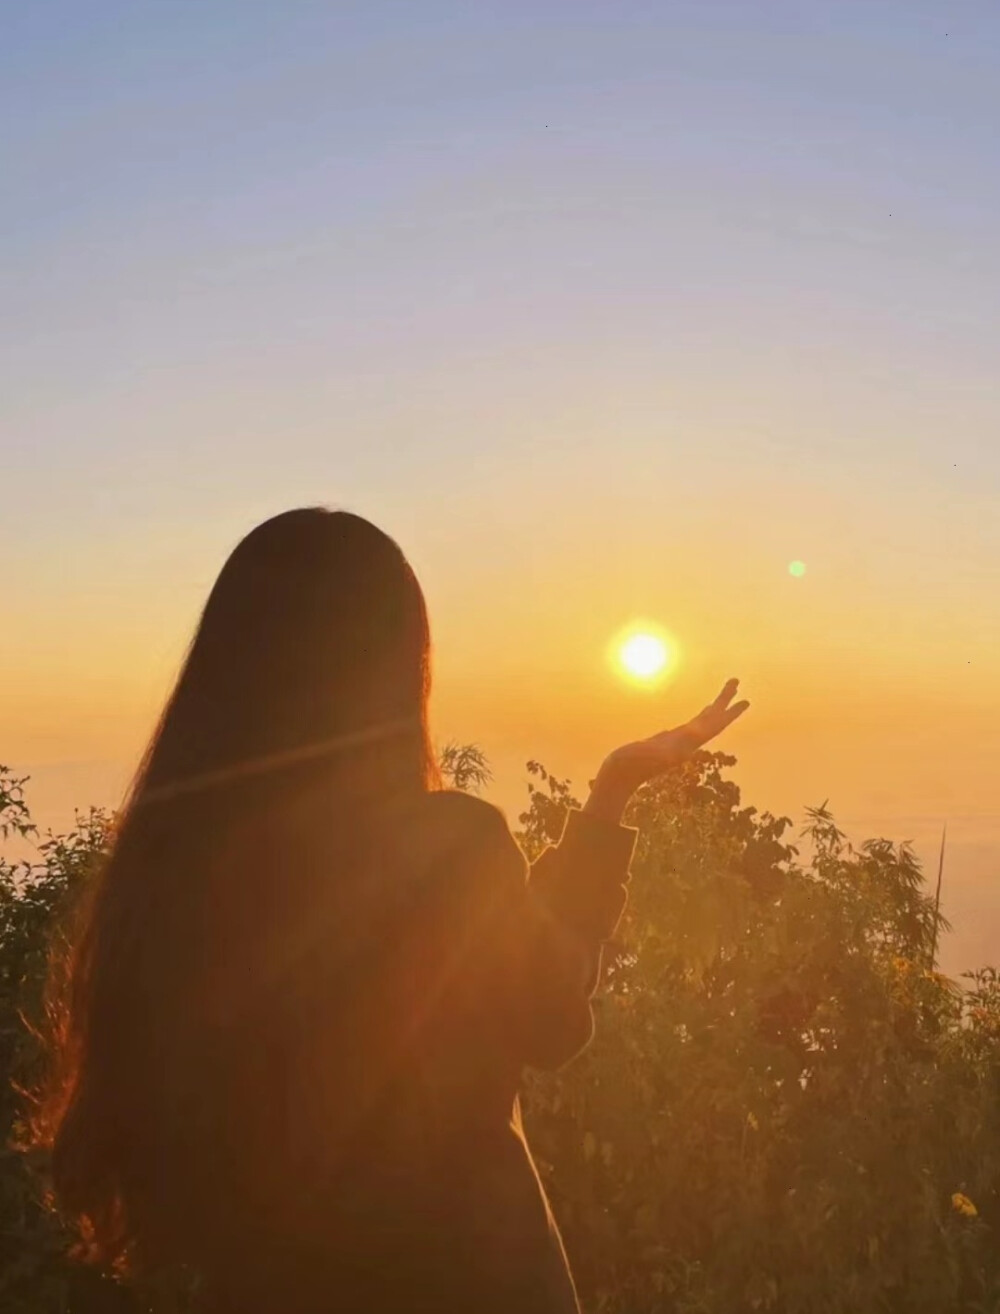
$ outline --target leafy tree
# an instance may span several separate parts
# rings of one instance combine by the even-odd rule
[[[853,849],[824,807],[811,810],[803,838],[806,862],[787,839],[789,820],[741,806],[738,788],[722,774],[734,759],[702,753],[681,771],[639,792],[626,819],[640,829],[630,904],[609,957],[596,1040],[583,1057],[560,1075],[530,1078],[525,1113],[587,1305],[594,1311],[799,1312],[989,1310],[1000,1309],[1000,1266],[996,1252],[1000,1163],[1000,989],[994,972],[978,973],[967,994],[929,968],[937,918],[910,847],[876,839]],[[522,833],[528,849],[557,836],[571,791],[535,763]]]

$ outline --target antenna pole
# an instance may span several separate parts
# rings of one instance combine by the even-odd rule
[[[947,831],[947,822],[943,828],[934,906],[934,916],[933,935],[931,951],[931,970],[935,970],[938,939],[940,904],[945,854]]]

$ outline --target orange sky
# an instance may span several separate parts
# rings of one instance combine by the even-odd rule
[[[455,562],[445,535],[424,544],[422,567],[437,639],[434,726],[439,739],[475,740],[487,750],[497,775],[491,794],[514,816],[523,794],[524,762],[531,756],[582,784],[614,743],[677,721],[699,707],[731,673],[741,675],[753,710],[727,737],[748,802],[801,818],[803,805],[827,800],[858,840],[874,833],[913,839],[930,862],[945,819],[951,834],[946,907],[959,922],[945,961],[953,970],[992,955],[991,938],[1000,928],[1000,897],[994,882],[1000,850],[995,784],[1000,714],[992,692],[999,673],[988,613],[968,618],[959,636],[957,615],[922,618],[906,594],[875,572],[852,595],[827,555],[815,554],[804,579],[791,578],[785,557],[750,542],[740,551],[706,533],[703,552],[684,551],[693,536],[687,512],[659,532],[663,560],[641,564],[626,541],[577,551],[573,530],[539,531],[532,550],[513,545],[507,563],[476,542]],[[225,545],[208,542],[169,553],[157,578],[144,578],[134,564],[109,565],[103,588],[53,608],[51,594],[14,629],[23,638],[6,646],[0,709],[6,760],[33,770],[35,802],[43,819],[62,822],[74,804],[114,801],[151,725]],[[670,679],[655,689],[628,682],[607,662],[607,640],[638,614],[655,618],[676,637],[679,658]],[[552,550],[565,533],[562,560]]]

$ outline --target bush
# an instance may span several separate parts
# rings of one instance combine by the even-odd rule
[[[975,973],[966,992],[933,971],[937,916],[910,847],[876,839],[853,849],[824,807],[809,813],[806,862],[786,839],[789,821],[741,807],[738,788],[722,774],[734,759],[704,753],[678,774],[640,792],[628,818],[640,833],[630,903],[609,959],[595,1042],[580,1060],[556,1077],[530,1077],[525,1099],[526,1120],[587,1306],[591,1311],[828,1314],[1000,1309],[997,1182],[1000,1163],[1000,989],[993,971]],[[529,849],[557,834],[570,789],[535,765],[523,835]]]
[[[40,1163],[17,1150],[23,1139],[26,1103],[20,1089],[33,1083],[40,1055],[35,1031],[42,1017],[42,998],[52,937],[58,935],[63,914],[100,859],[108,840],[110,817],[96,809],[79,815],[68,834],[39,839],[22,792],[25,782],[0,765],[0,838],[33,843],[32,858],[15,861],[0,859],[0,1070],[5,1078],[0,1084],[0,1308],[7,1314],[113,1314],[135,1308],[127,1292],[67,1259],[71,1239],[42,1200]]]
[[[1000,1199],[1000,979],[991,968],[972,975],[963,991],[933,970],[938,918],[910,848],[879,839],[852,848],[824,807],[811,811],[802,854],[788,840],[789,822],[743,806],[722,754],[702,754],[678,774],[638,793],[627,820],[640,830],[630,903],[607,961],[596,1040],[585,1054],[561,1074],[527,1077],[524,1113],[589,1314],[737,1314],[770,1310],[784,1314],[983,1313],[1000,1310]],[[25,1103],[16,1090],[36,1072],[38,1045],[24,1018],[38,1020],[50,939],[106,847],[110,818],[96,810],[80,816],[68,835],[37,839],[19,780],[0,767],[0,834],[36,843],[30,861],[0,861],[0,1067],[9,1076],[0,1094],[4,1144],[19,1140]],[[154,1304],[67,1261],[68,1239],[40,1198],[34,1166],[9,1148],[0,1156],[0,1308],[12,1314],[133,1314]],[[530,856],[558,835],[572,796],[569,785],[530,763],[529,806],[521,818],[521,843]],[[481,753],[449,745],[442,764],[472,789],[489,778]]]

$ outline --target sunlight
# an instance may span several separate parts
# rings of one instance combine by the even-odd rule
[[[674,652],[666,637],[654,629],[634,627],[618,639],[616,646],[616,663],[620,670],[635,681],[646,683],[654,681],[665,675],[674,661]]]

